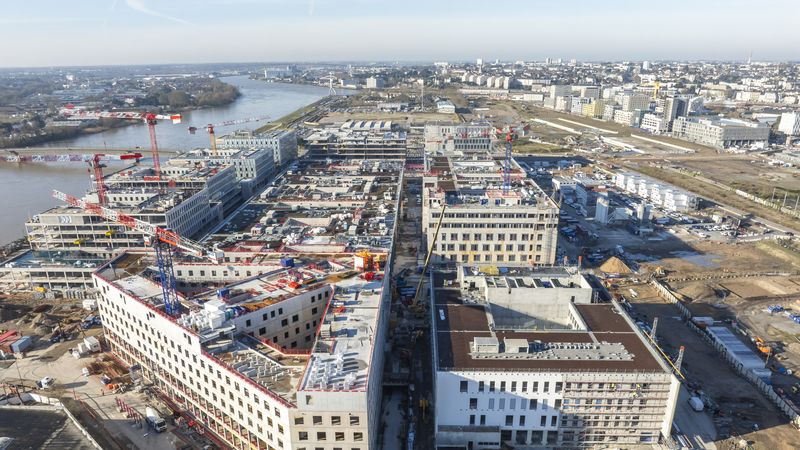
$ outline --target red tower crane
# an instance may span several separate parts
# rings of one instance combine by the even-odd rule
[[[269,119],[269,116],[260,116],[256,117],[253,117],[241,119],[225,121],[215,124],[207,124],[203,129],[210,134],[210,148],[212,155],[216,155],[217,151],[215,129],[220,127],[236,125],[251,122],[257,122],[263,120]],[[188,130],[190,134],[195,134],[199,127],[189,126]]]
[[[86,120],[107,118],[110,119],[133,120],[140,120],[147,124],[149,132],[153,162],[153,166],[156,179],[161,181],[161,172],[155,128],[158,120],[171,120],[173,124],[177,124],[181,123],[182,116],[179,114],[159,114],[147,112],[123,111],[110,111],[88,110],[77,108],[71,105],[68,105],[61,110],[61,114],[70,120]]]
[[[92,170],[99,204],[104,205],[107,203],[105,194],[106,190],[103,173],[104,161],[113,161],[120,160],[122,161],[133,160],[137,161],[144,156],[140,153],[130,153],[119,155],[93,154],[69,154],[49,155],[27,154],[23,155],[17,154],[5,156],[4,161],[17,163],[26,162],[36,163],[87,162]]]
[[[53,197],[63,201],[68,204],[82,209],[89,213],[120,224],[142,233],[151,239],[155,251],[165,308],[165,312],[172,317],[180,314],[180,303],[178,298],[172,260],[173,249],[180,249],[198,257],[209,257],[214,263],[218,262],[216,255],[200,244],[181,236],[175,232],[135,218],[100,205],[88,202],[60,191],[54,190]]]

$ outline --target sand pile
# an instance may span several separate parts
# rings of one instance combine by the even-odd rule
[[[628,274],[632,273],[631,269],[620,259],[616,256],[612,256],[605,261],[599,268],[599,270],[605,273]]]

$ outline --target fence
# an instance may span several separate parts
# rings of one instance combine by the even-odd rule
[[[742,364],[738,362],[725,346],[721,343],[715,340],[707,333],[698,327],[691,321],[692,315],[688,309],[667,286],[659,281],[654,279],[652,283],[661,297],[668,301],[676,306],[685,320],[688,327],[697,334],[710,346],[716,350],[722,357],[736,372],[760,391],[771,401],[785,414],[795,423],[800,422],[800,417],[793,407],[777,394],[770,385],[766,383],[748,369],[744,368]]]

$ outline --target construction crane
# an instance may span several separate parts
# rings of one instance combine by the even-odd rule
[[[439,233],[445,213],[446,207],[446,199],[442,203],[442,207],[434,236],[427,253],[424,265],[420,277],[412,304],[412,308],[419,308],[419,297],[429,263],[433,252],[434,252]]]
[[[511,172],[512,150],[512,135],[510,131],[506,136],[505,143],[505,158],[503,164],[503,186],[502,190],[504,194],[508,194],[510,190],[511,184]]]
[[[102,162],[109,161],[121,161],[134,160],[137,162],[144,156],[140,153],[129,153],[120,155],[92,154],[70,154],[48,155],[28,154],[24,155],[16,154],[5,156],[4,161],[8,162],[17,163],[29,162],[30,163],[53,163],[84,162],[88,163],[92,171],[98,199],[98,204],[103,205],[107,204],[105,194],[106,190],[102,168],[106,166]]]
[[[269,119],[269,116],[261,116],[255,117],[225,121],[215,124],[207,124],[204,128],[206,132],[210,135],[210,148],[212,155],[217,155],[217,148],[215,132],[215,128],[235,125],[252,122],[256,122]],[[189,126],[187,131],[191,134],[195,134],[199,127]]]
[[[149,132],[153,162],[153,166],[156,180],[161,181],[161,172],[155,128],[158,120],[170,120],[173,124],[177,124],[181,123],[182,116],[179,114],[158,114],[149,112],[121,111],[110,111],[88,110],[76,108],[72,105],[68,105],[59,112],[69,120],[85,120],[108,119],[133,120],[140,120],[147,124]]]
[[[128,227],[142,233],[151,240],[156,256],[166,313],[173,316],[181,312],[176,287],[176,279],[174,274],[172,257],[174,249],[180,249],[198,257],[207,257],[217,263],[217,258],[215,254],[209,251],[202,245],[179,235],[175,232],[135,218],[98,204],[91,203],[54,189],[53,197],[73,206],[80,208],[89,213]]]

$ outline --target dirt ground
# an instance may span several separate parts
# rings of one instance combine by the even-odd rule
[[[676,247],[671,241],[651,242],[646,249],[650,255],[659,258],[655,261],[642,263],[642,267],[647,270],[651,270],[658,266],[667,271],[669,275],[680,276],[699,276],[704,273],[710,274],[752,272],[766,272],[777,271],[782,272],[799,270],[800,266],[796,267],[787,266],[786,262],[777,259],[759,243],[724,243],[696,239],[689,241],[681,241],[684,245],[676,251]]]
[[[787,204],[794,207],[800,188],[800,173],[795,169],[768,165],[765,159],[754,156],[746,157],[730,157],[711,159],[697,159],[687,158],[675,163],[690,170],[697,171],[708,177],[731,186],[757,195],[766,198],[771,198],[773,189],[777,187],[783,191],[789,191]],[[783,201],[783,192],[777,192],[778,201]]]
[[[798,431],[788,423],[788,419],[779,412],[776,407],[751,385],[732,370],[721,358],[713,348],[707,344],[681,320],[676,308],[657,297],[651,286],[635,286],[639,296],[633,304],[635,318],[650,324],[654,317],[659,317],[658,334],[659,344],[666,353],[672,356],[676,355],[680,346],[686,348],[682,368],[689,386],[706,394],[717,404],[718,411],[713,415],[718,434],[717,448],[729,448],[728,444],[741,437],[751,443],[753,448],[761,450],[784,449],[794,449],[798,438]],[[754,425],[758,425],[758,431],[754,431]]]
[[[428,112],[423,113],[407,112],[397,112],[399,113],[385,112],[353,113],[339,112],[330,112],[320,120],[320,124],[330,124],[341,123],[347,120],[388,120],[405,123],[410,122],[443,121],[459,121],[458,116],[451,114],[444,114]]]

